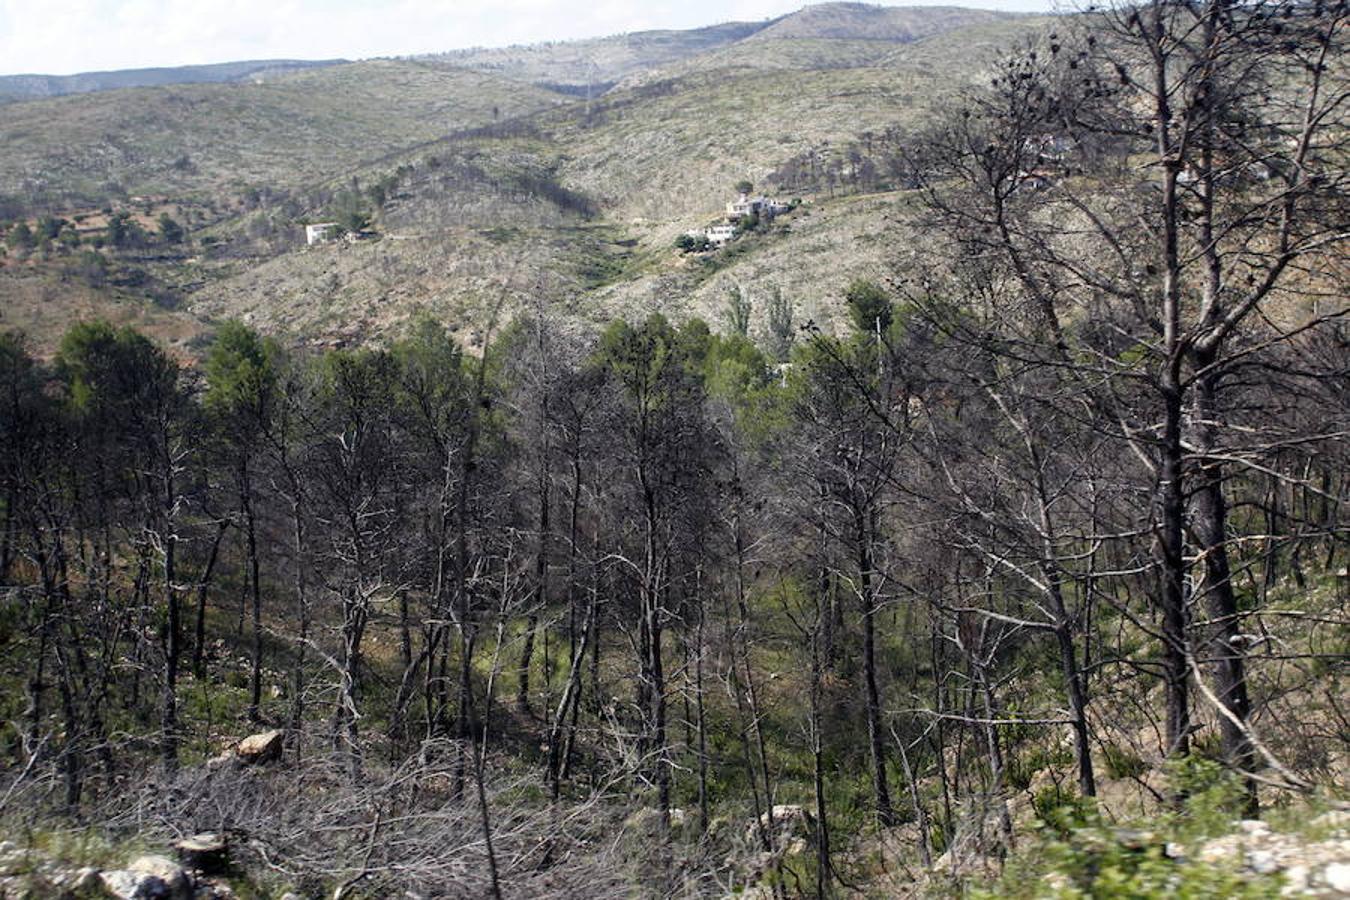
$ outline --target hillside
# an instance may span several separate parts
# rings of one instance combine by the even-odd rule
[[[436,55],[432,59],[529,82],[549,85],[577,96],[598,95],[615,85],[627,86],[694,70],[708,70],[738,65],[780,68],[823,68],[864,65],[886,52],[884,45],[907,43],[935,34],[962,29],[983,23],[1018,18],[993,12],[939,7],[887,7],[856,3],[823,3],[780,17],[757,23],[731,23],[684,31],[650,31],[597,39],[489,49],[479,48]]]
[[[761,30],[765,25],[754,23],[727,23],[708,27],[683,31],[648,31],[602,38],[500,48],[475,48],[433,55],[429,59],[532,83],[550,85],[574,95],[584,97],[588,88],[597,96],[615,83],[642,71],[680,61],[739,42]]]
[[[0,205],[75,215],[127,205],[134,196],[176,206],[203,243],[201,277],[178,278],[171,260],[148,263],[162,281],[175,284],[178,309],[204,323],[244,314],[300,339],[329,340],[400,329],[419,308],[454,308],[460,320],[493,288],[489,258],[505,260],[519,283],[554,285],[557,303],[585,319],[658,305],[676,315],[713,310],[724,290],[704,270],[741,269],[746,282],[781,281],[827,322],[841,309],[832,294],[857,274],[884,271],[887,245],[844,237],[886,210],[884,195],[860,208],[847,196],[891,189],[903,141],[972,76],[965,46],[1003,46],[1045,21],[971,11],[828,4],[763,23],[448,54],[412,61],[376,60],[293,72],[262,84],[194,85],[113,91],[17,104],[0,109],[6,153],[0,159]],[[671,248],[677,235],[718,219],[735,183],[745,178],[808,200],[811,212],[767,239],[744,243],[727,262],[686,260]],[[396,180],[375,214],[376,229],[394,238],[375,249],[354,248],[331,270],[304,248],[299,220],[326,215],[333,198],[359,179],[360,188]],[[784,269],[811,259],[798,228],[835,245],[836,272],[795,279]],[[568,92],[587,76],[620,82],[589,102]]]
[[[982,77],[999,57],[1034,36],[1042,36],[1054,32],[1056,17],[1023,15],[991,19],[958,29],[935,32],[911,43],[887,48],[886,53],[877,58],[877,65],[885,67],[907,67],[953,75],[968,83]],[[963,62],[962,67],[954,69],[952,64],[957,58]]]
[[[30,204],[97,203],[131,195],[184,195],[199,199],[222,199],[248,188],[294,188],[341,173],[387,152],[449,133],[540,110],[561,102],[552,92],[476,72],[404,61],[377,60],[312,69],[258,84],[198,85],[132,89],[77,95],[0,107],[4,154],[0,158],[0,193]]]
[[[984,13],[828,4],[769,22],[488,51],[468,51],[415,61],[369,61],[296,72],[263,84],[197,85],[109,92],[14,105],[0,111],[8,151],[0,162],[0,199],[37,201],[65,215],[126,204],[128,197],[173,198],[204,244],[197,274],[181,278],[172,259],[147,263],[161,283],[174,285],[176,311],[203,324],[239,315],[302,341],[356,340],[362,335],[397,333],[420,309],[452,310],[455,321],[468,322],[506,270],[517,285],[549,285],[558,309],[585,322],[658,306],[674,315],[714,314],[728,283],[780,284],[825,323],[841,314],[836,293],[856,275],[885,272],[889,246],[865,237],[868,220],[887,213],[886,194],[859,207],[847,196],[889,187],[888,161],[903,149],[898,137],[920,126],[972,73],[959,54],[960,34],[984,34],[991,43],[1034,30],[1033,20]],[[718,220],[734,184],[744,178],[809,199],[808,212],[721,260],[686,259],[672,249],[675,236]],[[355,179],[370,186],[398,171],[397,185],[376,214],[377,228],[394,239],[339,254],[304,249],[297,219],[324,215],[331,198]],[[603,61],[603,77],[627,79],[590,103],[558,91],[568,67],[583,59]],[[952,47],[908,62],[897,50],[920,48],[951,33]],[[31,271],[28,278],[59,277],[59,262]],[[512,287],[506,295],[523,299],[530,291]]]
[[[935,34],[1010,17],[996,12],[949,7],[896,7],[846,2],[813,5],[778,19],[749,38],[750,42],[792,39],[816,39],[859,40],[906,43]]]
[[[345,60],[306,61],[302,60],[256,60],[203,65],[91,72],[62,76],[27,74],[0,76],[0,103],[25,101],[79,93],[86,93],[129,88],[206,83],[220,83],[272,79],[288,72],[340,64]]]

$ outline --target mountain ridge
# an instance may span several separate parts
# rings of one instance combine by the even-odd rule
[[[289,59],[235,61],[209,64],[92,71],[62,75],[23,73],[0,76],[0,103],[17,102],[120,89],[193,84],[219,84],[289,73],[347,63],[346,59],[307,60]]]
[[[408,57],[372,57],[355,60],[341,58],[306,60],[289,58],[231,61],[210,64],[101,70],[60,75],[27,72],[0,76],[0,104],[28,101],[118,89],[232,83],[297,73],[308,69],[394,58],[441,63],[535,83],[577,96],[603,92],[637,75],[748,42],[813,39],[907,43],[967,25],[1015,18],[1017,14],[955,6],[894,6],[841,0],[807,5],[797,11],[759,21],[729,21],[688,29],[654,29],[568,40],[457,49]]]

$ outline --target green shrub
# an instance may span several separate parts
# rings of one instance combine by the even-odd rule
[[[1138,778],[1148,771],[1149,766],[1144,760],[1129,750],[1112,744],[1107,744],[1103,749],[1103,758],[1105,770],[1109,777],[1116,779],[1127,779]]]
[[[1093,799],[1079,796],[1072,788],[1059,785],[1050,785],[1034,794],[1032,803],[1035,814],[1041,824],[1062,836],[1066,837],[1075,830],[1097,824],[1098,820],[1097,808]]]
[[[1052,749],[1036,747],[1025,753],[1012,756],[1005,767],[1005,776],[1010,786],[1016,790],[1026,790],[1038,772],[1053,768],[1060,768],[1072,765],[1074,761],[1073,753],[1069,749],[1061,747]]]
[[[1167,767],[1168,781],[1173,793],[1185,801],[1178,823],[1182,835],[1192,838],[1226,833],[1234,819],[1241,818],[1246,805],[1246,797],[1240,779],[1218,762],[1198,755],[1193,755],[1169,761]]]

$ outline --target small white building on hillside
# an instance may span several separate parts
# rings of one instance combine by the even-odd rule
[[[791,211],[791,204],[763,196],[757,197],[751,197],[746,194],[741,194],[738,199],[727,204],[726,213],[729,220],[735,221],[747,216],[757,216],[768,218]]]
[[[717,225],[705,229],[704,234],[711,243],[718,246],[724,245],[736,237],[737,231],[736,227],[731,225]]]
[[[339,224],[332,222],[310,224],[306,226],[306,235],[307,245],[311,246],[329,242],[335,238],[339,230]]]

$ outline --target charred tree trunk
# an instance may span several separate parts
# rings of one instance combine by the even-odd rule
[[[217,527],[217,531],[212,543],[207,560],[197,586],[197,597],[195,619],[192,666],[194,674],[199,679],[205,676],[205,630],[206,609],[208,592],[225,534],[229,527],[228,519],[222,518]]]
[[[1219,716],[1222,750],[1226,764],[1243,773],[1250,773],[1256,768],[1256,753],[1246,729],[1251,707],[1247,686],[1241,630],[1241,613],[1233,586],[1227,541],[1227,506],[1223,491],[1224,468],[1211,454],[1214,449],[1213,424],[1218,417],[1213,359],[1203,355],[1197,362],[1201,370],[1196,389],[1195,416],[1201,458],[1193,504],[1194,518],[1192,526],[1204,563],[1203,591],[1209,622],[1203,642],[1212,671],[1216,695],[1233,716]],[[1258,810],[1255,781],[1245,777],[1247,815],[1254,816]]]
[[[875,813],[879,824],[885,827],[894,825],[896,820],[890,796],[886,764],[885,741],[881,716],[881,706],[877,675],[875,640],[875,619],[874,572],[872,554],[872,524],[869,520],[870,511],[858,511],[855,522],[858,532],[857,559],[863,630],[864,697],[871,763]]]

